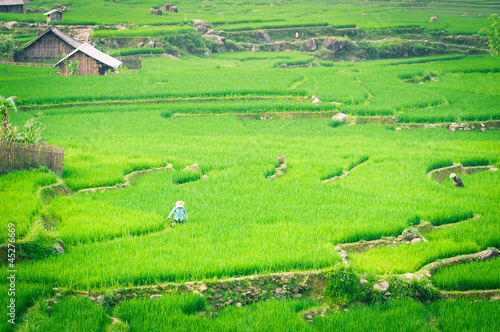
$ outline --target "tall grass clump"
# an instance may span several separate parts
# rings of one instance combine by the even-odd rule
[[[434,284],[440,289],[458,291],[479,290],[500,289],[500,259],[496,258],[485,261],[471,262],[471,263],[456,265],[440,269],[433,277]]]
[[[452,159],[442,159],[444,160],[439,160],[434,162],[430,165],[427,167],[426,172],[427,173],[433,170],[441,168],[448,167],[453,165],[453,163]]]
[[[326,277],[327,281],[325,286],[324,293],[327,300],[338,305],[346,305],[356,299],[358,294],[359,277],[351,267],[344,264],[337,264],[332,270],[326,273]]]
[[[22,259],[33,260],[42,259],[47,257],[54,253],[54,250],[52,246],[56,243],[56,239],[57,235],[53,232],[47,231],[41,220],[36,220],[33,226],[28,232],[24,238],[16,243],[18,251],[18,257]]]

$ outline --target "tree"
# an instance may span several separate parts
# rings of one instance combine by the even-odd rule
[[[493,29],[488,29],[484,28],[479,31],[479,33],[483,33],[487,34],[489,41],[489,46],[493,55],[498,55],[500,51],[500,19],[498,15],[499,14],[492,14],[489,18],[489,19],[493,19],[493,23],[492,25]]]
[[[6,98],[0,95],[0,113],[2,117],[2,131],[0,137],[4,139],[8,137],[12,136],[11,124],[10,121],[9,112],[13,110],[13,111],[17,111],[16,101],[18,103],[22,102],[17,96],[13,96]]]
[[[12,123],[10,122],[9,111],[17,111],[16,103],[20,103],[22,101],[17,96],[13,96],[6,98],[0,95],[0,114],[2,118],[2,127],[0,127],[0,141],[7,141],[23,143],[41,144],[43,142],[47,140],[41,136],[42,132],[44,129],[39,121],[39,114],[34,118],[28,119],[23,127],[23,131],[19,132],[16,127],[12,128]]]

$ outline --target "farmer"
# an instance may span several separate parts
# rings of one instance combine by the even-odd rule
[[[297,42],[299,39],[299,32],[296,32],[295,39]]]
[[[450,179],[451,178],[454,180],[453,185],[456,186],[460,187],[464,187],[464,185],[462,181],[459,177],[457,177],[455,173],[451,173],[450,175]]]
[[[174,215],[174,222],[170,225],[174,227],[176,223],[183,223],[184,219],[184,215],[185,215],[185,219],[187,222],[188,217],[186,209],[184,207],[184,202],[182,201],[177,201],[176,203],[176,207],[171,211],[167,218],[167,220],[171,218],[172,215]]]

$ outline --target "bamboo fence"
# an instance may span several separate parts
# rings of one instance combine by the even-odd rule
[[[63,171],[63,160],[64,152],[63,148],[49,145],[38,145],[27,143],[18,143],[14,142],[0,141],[0,172],[4,173],[16,170],[22,170],[34,168],[40,166],[45,166],[55,173],[60,177],[62,177]]]

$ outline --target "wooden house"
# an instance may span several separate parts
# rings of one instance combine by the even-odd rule
[[[24,6],[25,4],[29,4],[31,2],[28,0],[0,0],[0,13],[24,13]]]
[[[80,76],[93,75],[104,75],[108,69],[115,69],[122,65],[122,62],[98,50],[88,43],[84,43],[53,66],[59,67],[59,71],[61,75],[67,76],[71,74],[68,70],[66,66],[71,61],[78,61],[78,69],[76,74]]]
[[[51,27],[43,33],[29,44],[25,46],[21,55],[16,58],[17,61],[26,61],[30,62],[37,61],[47,61],[56,60],[57,56],[71,53],[77,48],[83,44],[67,35],[55,27]]]
[[[47,24],[49,24],[49,22],[59,21],[63,21],[63,13],[56,9],[55,9],[48,12],[43,14],[43,15],[47,16]]]

